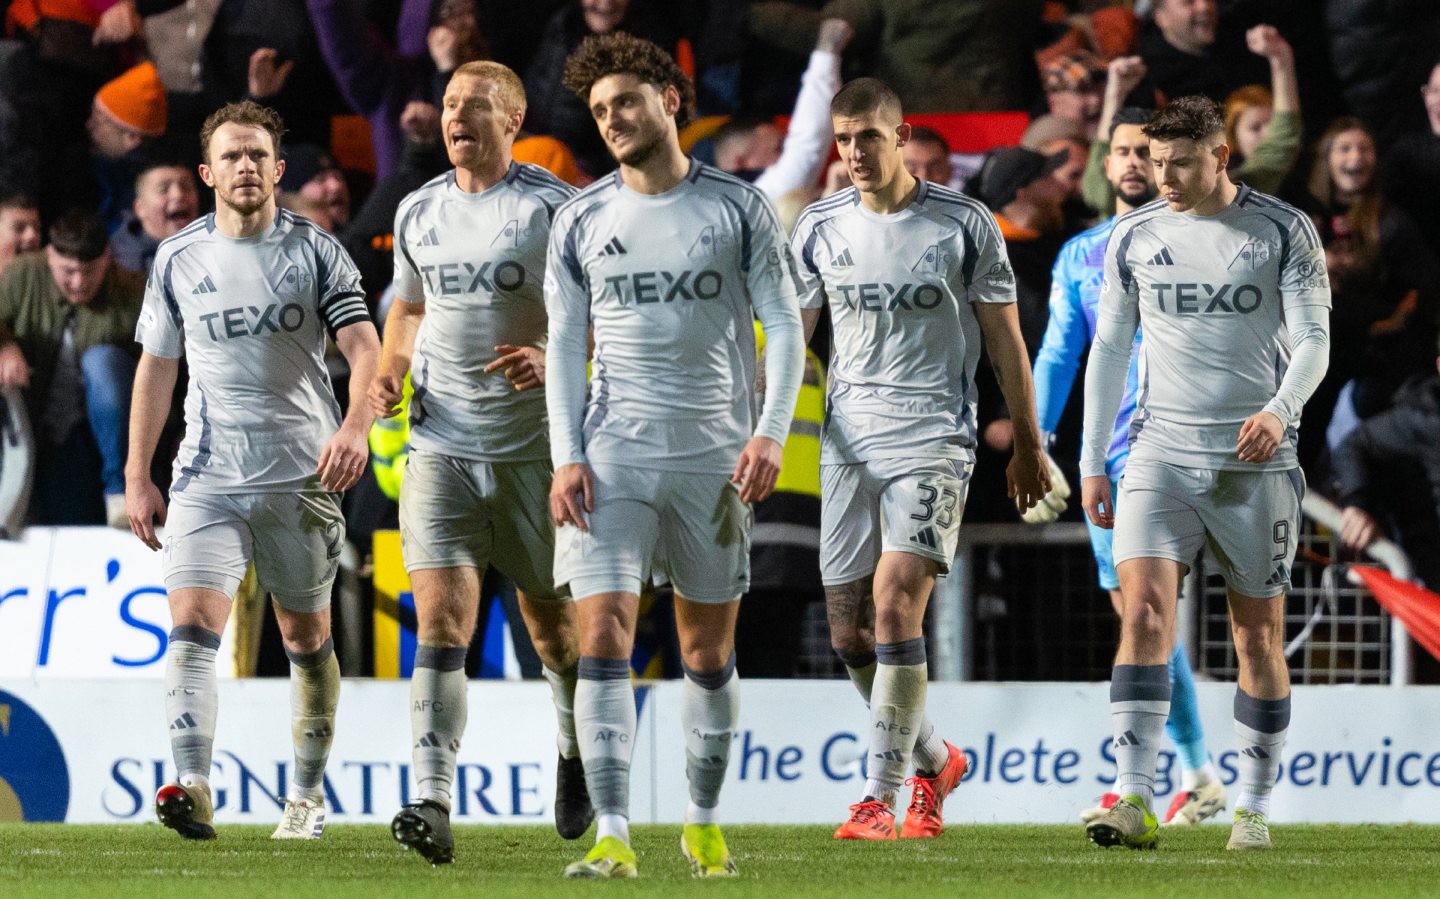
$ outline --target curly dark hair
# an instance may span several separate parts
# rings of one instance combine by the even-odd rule
[[[1156,112],[1141,130],[1149,138],[1167,141],[1182,138],[1199,141],[1225,134],[1224,118],[1220,105],[1208,97],[1194,95],[1177,98]]]
[[[209,116],[201,127],[200,138],[202,160],[208,162],[208,147],[211,139],[220,126],[227,123],[233,123],[244,126],[262,128],[270,134],[276,160],[280,158],[280,147],[281,139],[286,130],[279,114],[274,110],[249,100],[227,104]]]
[[[677,128],[683,128],[695,117],[695,90],[690,79],[667,52],[652,42],[621,32],[588,36],[566,61],[562,84],[576,94],[588,108],[590,90],[598,80],[613,74],[631,74],[662,89],[671,85],[679,92],[681,103],[675,117]]]

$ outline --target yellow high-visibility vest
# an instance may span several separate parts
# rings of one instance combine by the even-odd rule
[[[408,421],[408,412],[413,390],[408,373],[403,381],[401,412],[394,417],[377,419],[367,436],[371,457],[371,466],[378,484],[384,495],[397,501],[410,447],[410,429]]]

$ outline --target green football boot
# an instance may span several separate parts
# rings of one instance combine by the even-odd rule
[[[732,856],[729,852],[719,826],[714,824],[685,824],[682,832],[681,845],[682,851],[691,866],[692,876],[697,878],[720,877],[736,877],[738,872]]]
[[[1157,818],[1140,797],[1135,795],[1124,795],[1109,810],[1086,825],[1086,833],[1089,840],[1099,847],[1125,846],[1134,849],[1153,849],[1157,847],[1159,825]]]
[[[564,876],[572,878],[608,879],[631,878],[638,876],[637,860],[634,850],[615,836],[607,836],[599,840],[583,859],[572,863],[565,868]]]

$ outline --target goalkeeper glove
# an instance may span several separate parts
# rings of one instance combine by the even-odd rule
[[[1028,510],[1020,510],[1022,520],[1029,524],[1042,524],[1055,521],[1068,505],[1067,501],[1071,494],[1071,488],[1063,473],[1050,455],[1046,453],[1046,461],[1048,465],[1052,488],[1037,504]]]

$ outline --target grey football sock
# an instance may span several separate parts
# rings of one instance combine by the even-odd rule
[[[597,815],[615,814],[628,819],[630,768],[637,722],[634,693],[631,683],[628,660],[581,656],[578,665],[578,678],[575,693],[575,722],[588,791]]]
[[[1240,750],[1236,764],[1240,793],[1234,806],[1267,816],[1270,796],[1277,779],[1283,749],[1291,714],[1291,699],[1289,695],[1277,700],[1261,700],[1249,695],[1237,687],[1234,705],[1235,730],[1239,739]]]
[[[716,823],[712,820],[690,820],[696,818],[711,818],[709,811],[716,809],[725,777],[739,710],[739,679],[735,672],[735,656],[732,652],[725,666],[713,672],[698,672],[686,667],[682,688],[682,724],[685,732],[687,777],[693,810],[687,816],[687,823]]]
[[[437,802],[450,809],[457,754],[467,721],[468,709],[466,698],[467,678],[464,669],[467,647],[442,647],[422,644],[417,649],[411,685],[412,762],[416,777],[418,798]]]
[[[292,779],[293,792],[312,801],[324,801],[323,778],[333,740],[334,724],[341,678],[332,638],[327,638],[320,648],[310,653],[293,653],[287,649],[286,654],[290,661],[292,735],[295,763]]]
[[[574,758],[580,753],[576,736],[574,710],[575,693],[578,676],[578,667],[573,667],[563,672],[552,671],[547,665],[542,668],[544,677],[551,687],[553,702],[557,717],[557,747],[560,755],[566,758]]]
[[[219,634],[197,625],[181,625],[170,631],[165,674],[165,708],[173,757],[180,779],[198,777],[208,782],[211,766],[218,705],[218,692],[216,680],[216,655],[222,638]]]
[[[1153,801],[1156,767],[1161,738],[1170,707],[1170,684],[1167,664],[1154,665],[1114,665],[1110,694],[1110,702],[1117,776],[1114,791],[1121,796],[1138,795],[1149,806]]]
[[[891,644],[876,644],[878,663],[872,687],[870,746],[865,794],[893,806],[909,765],[918,730],[922,721],[927,682],[927,664],[923,637]]]
[[[929,777],[936,776],[948,761],[949,757],[948,749],[927,715],[922,714],[914,749],[913,760],[917,774]],[[878,662],[873,652],[858,656],[842,654],[847,674],[869,707]]]

